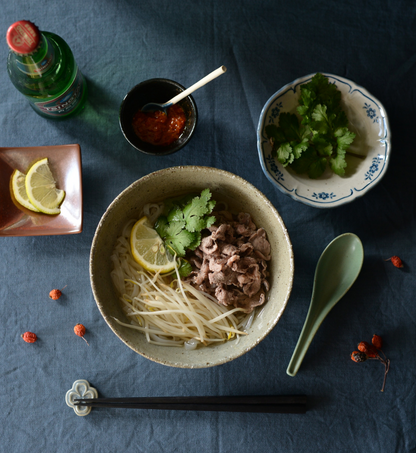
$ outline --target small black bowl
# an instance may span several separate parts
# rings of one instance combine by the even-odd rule
[[[162,78],[154,78],[142,82],[129,91],[121,103],[119,115],[119,123],[123,134],[127,141],[136,149],[144,153],[154,155],[167,155],[176,152],[186,145],[191,138],[196,127],[198,116],[197,108],[194,99],[190,95],[177,103],[183,108],[187,119],[184,130],[180,137],[170,145],[164,146],[158,146],[144,142],[136,135],[132,124],[134,115],[146,104],[153,102],[162,104],[167,102],[186,88],[171,80]]]

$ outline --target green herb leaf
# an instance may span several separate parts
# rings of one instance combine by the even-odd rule
[[[184,278],[188,276],[192,271],[192,267],[190,263],[186,260],[185,259],[181,259],[179,263],[179,267],[178,270],[180,277]]]
[[[157,232],[161,238],[162,238],[166,237],[167,233],[168,225],[168,221],[166,216],[162,215],[156,220],[154,227],[154,228]]]
[[[209,189],[201,191],[201,195],[191,198],[187,197],[166,202],[170,210],[156,220],[155,229],[164,241],[166,246],[180,257],[185,256],[187,250],[195,250],[199,245],[201,241],[201,231],[210,227],[216,221],[215,216],[210,215],[217,202],[211,199],[212,195]]]
[[[169,223],[166,229],[166,233],[164,237],[162,237],[165,243],[165,246],[172,250],[180,257],[185,256],[186,250],[195,240],[195,233],[192,233],[183,228],[183,222],[178,222],[174,221]]]
[[[315,160],[316,161],[319,157],[315,149],[311,147],[306,150],[302,155],[302,159],[297,159],[291,164],[291,168],[297,173],[302,174],[307,172],[309,168]]]
[[[324,172],[326,168],[327,164],[327,159],[325,158],[318,158],[312,162],[308,170],[308,175],[311,179],[315,179],[320,177]]]
[[[283,132],[282,128],[280,128],[274,124],[270,124],[272,125],[267,125],[265,129],[267,135],[269,139],[275,143],[283,143],[287,141]]]
[[[184,215],[182,209],[178,206],[173,206],[171,210],[169,212],[167,216],[167,221],[170,222],[177,221],[181,222],[185,222]]]
[[[291,147],[290,143],[286,142],[287,143],[284,143],[277,149],[276,154],[278,161],[284,165],[282,166],[287,166],[288,164],[293,162],[294,159],[292,147]]]
[[[329,163],[331,170],[342,177],[345,173],[346,163],[345,158],[346,152],[356,136],[348,128],[348,119],[341,105],[341,93],[334,83],[330,83],[327,77],[317,73],[308,83],[300,86],[300,94],[297,112],[300,116],[284,112],[279,115],[279,127],[273,124],[266,126],[265,131],[272,145],[272,153],[283,166],[288,166],[299,173],[308,173],[309,177],[316,178],[321,176]]]
[[[318,134],[312,137],[312,142],[315,146],[317,153],[320,157],[331,156],[333,150],[333,146],[332,145],[329,141],[327,136]]]
[[[301,136],[300,126],[299,121],[296,115],[287,113],[282,113],[279,117],[279,126],[281,129],[286,141],[290,142],[298,140]]]
[[[345,160],[345,152],[342,148],[338,148],[338,151],[335,157],[332,157],[329,162],[331,170],[340,176],[344,176],[347,164]]]
[[[308,138],[303,138],[302,141],[294,146],[293,147],[293,153],[294,159],[298,159],[301,157],[302,153],[308,149]]]
[[[301,85],[301,95],[298,103],[301,105],[307,106],[309,111],[312,112],[319,103],[327,106],[328,110],[332,111],[339,106],[341,99],[341,92],[337,89],[336,85],[329,82],[328,78],[319,73],[312,77],[311,81],[306,84]],[[307,117],[307,114],[303,115]]]
[[[337,142],[338,148],[341,148],[345,150],[348,148],[353,141],[355,137],[355,134],[351,132],[346,128],[338,128],[334,133],[335,137],[337,138]]]

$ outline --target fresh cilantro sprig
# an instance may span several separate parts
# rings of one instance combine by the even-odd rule
[[[192,198],[188,196],[184,198],[168,201],[165,213],[158,218],[154,227],[164,242],[166,247],[179,257],[184,257],[187,250],[195,250],[201,242],[201,231],[211,226],[215,221],[215,216],[211,215],[212,211],[215,206],[216,202],[211,199],[212,195],[209,189],[204,189],[199,196]]]
[[[289,166],[299,173],[307,173],[309,177],[315,179],[322,176],[328,164],[334,173],[344,177],[347,164],[345,158],[347,150],[355,138],[355,134],[348,129],[348,119],[341,105],[341,93],[334,84],[330,83],[327,77],[317,73],[309,83],[302,85],[297,111],[299,115],[282,112],[279,116],[279,127],[273,124],[266,126],[266,133],[273,147],[273,154],[283,166]]]

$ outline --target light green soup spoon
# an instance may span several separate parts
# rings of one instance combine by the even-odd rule
[[[355,235],[351,233],[345,233],[336,238],[326,247],[318,261],[315,272],[313,290],[309,310],[303,328],[287,369],[287,374],[294,377],[297,373],[305,355],[316,333],[326,316],[339,300],[343,297],[353,284],[361,271],[364,257],[364,252],[362,244],[359,238]]]

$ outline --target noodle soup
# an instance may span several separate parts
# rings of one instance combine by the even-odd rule
[[[144,357],[164,365],[183,368],[204,368],[222,364],[241,356],[252,349],[272,331],[281,317],[289,299],[293,282],[294,264],[292,247],[288,233],[281,217],[267,198],[253,186],[239,177],[223,170],[205,167],[186,166],[169,168],[155,172],[143,177],[132,184],[116,197],[106,210],[99,223],[92,242],[90,258],[90,277],[93,294],[98,308],[107,324],[116,336],[127,346]],[[154,200],[161,200],[189,193],[199,193],[206,188],[210,188],[214,199],[224,201],[229,205],[233,212],[249,212],[255,224],[264,228],[271,246],[271,255],[268,300],[261,308],[250,325],[246,325],[246,335],[240,335],[237,341],[225,341],[212,343],[206,347],[199,347],[195,350],[187,350],[183,347],[162,347],[147,341],[146,336],[131,328],[124,325],[133,322],[123,309],[119,293],[110,277],[114,267],[112,260],[117,241],[127,224],[134,219],[140,219],[145,205]]]

